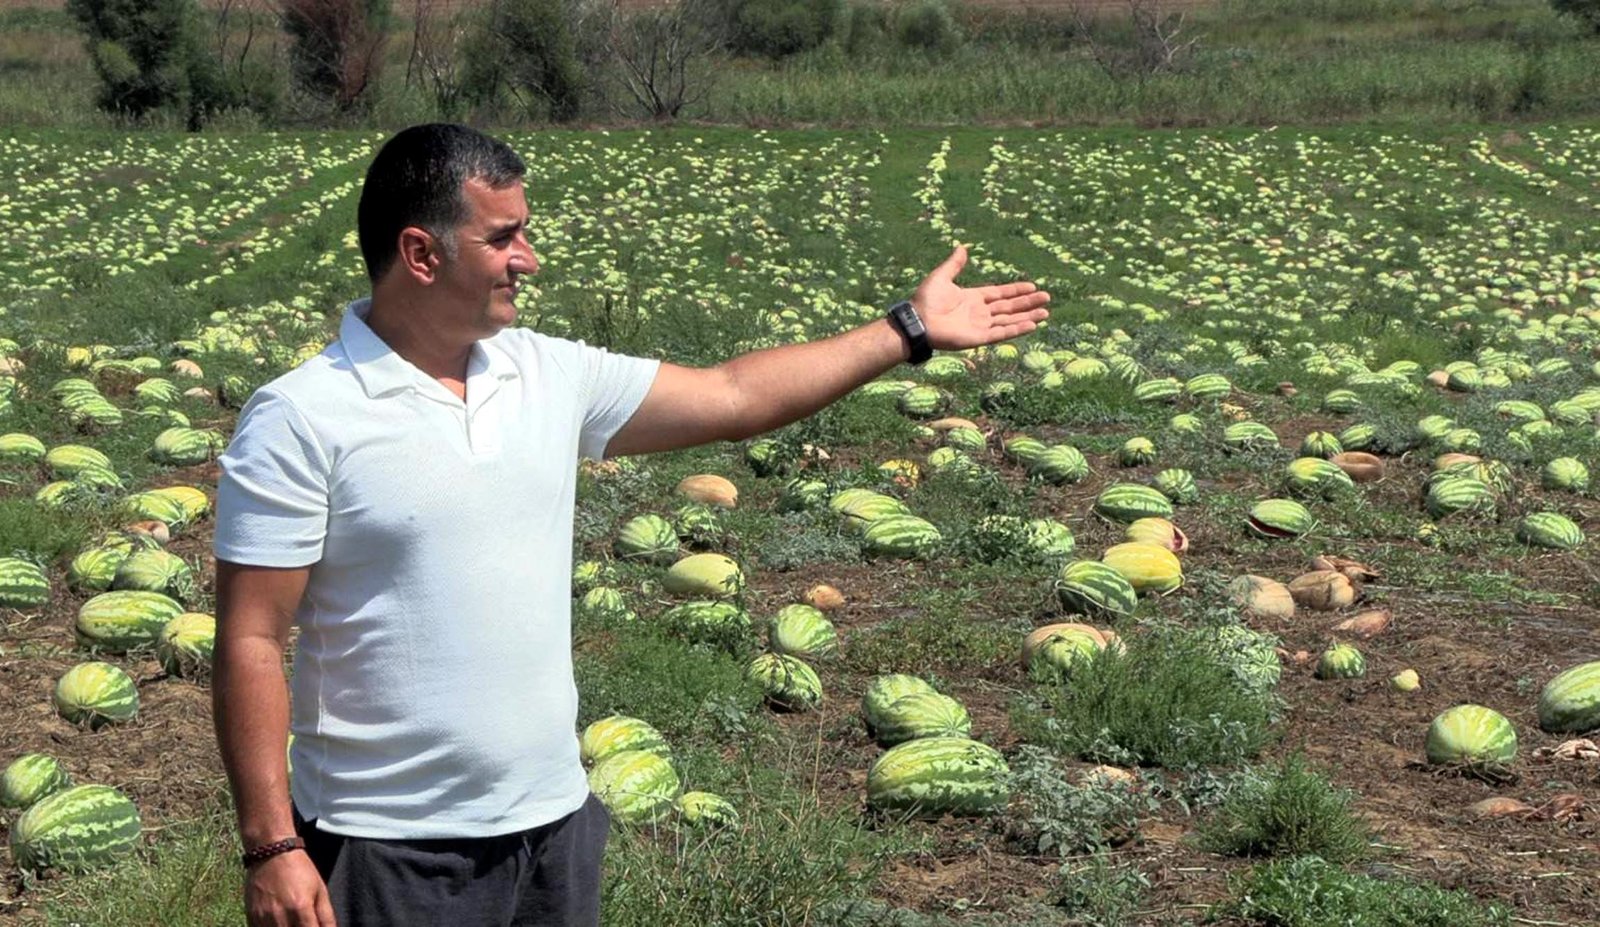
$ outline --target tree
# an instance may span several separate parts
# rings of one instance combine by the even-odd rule
[[[725,41],[712,0],[679,0],[671,5],[626,11],[618,0],[610,0],[604,6],[599,24],[616,79],[627,99],[610,99],[611,107],[620,115],[640,114],[655,119],[676,119],[685,109],[706,99],[717,80],[717,60]]]
[[[1122,42],[1096,38],[1097,28],[1077,1],[1071,7],[1077,31],[1084,37],[1097,64],[1113,79],[1134,78],[1141,82],[1160,73],[1181,70],[1191,59],[1199,42],[1199,37],[1180,39],[1186,23],[1186,12],[1164,9],[1163,0],[1125,0],[1130,37]]]
[[[525,110],[535,113],[541,109],[556,122],[573,120],[580,114],[587,81],[578,53],[573,24],[575,10],[564,0],[495,0],[465,42],[466,63],[462,79],[464,94],[476,103],[492,102],[503,91],[511,93]]]
[[[369,98],[368,91],[376,82],[381,70],[390,14],[389,0],[281,0],[280,13],[285,29],[291,37],[290,71],[296,85],[315,96],[330,100],[341,111],[352,110]]]
[[[188,130],[197,131],[213,113],[235,102],[233,89],[207,50],[201,32],[198,8],[193,0],[68,0],[67,8],[84,33],[91,61],[101,85],[97,100],[100,109],[139,121],[160,110],[171,109],[183,113]]]

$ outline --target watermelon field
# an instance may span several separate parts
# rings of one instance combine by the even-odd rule
[[[973,253],[962,283],[1030,278],[1052,294],[1050,322],[1018,342],[897,369],[813,418],[750,442],[580,465],[572,593],[583,756],[615,822],[605,870],[605,924],[1579,925],[1600,920],[1600,500],[1600,126],[1555,124],[1187,130],[752,131],[699,128],[518,134],[541,273],[521,293],[522,325],[627,352],[704,365],[756,348],[824,337],[877,316],[962,241]],[[211,516],[220,453],[250,392],[328,345],[345,302],[365,294],[354,219],[361,175],[384,133],[170,135],[39,131],[0,136],[0,222],[0,823],[6,834],[0,924],[241,924],[235,834],[210,720]]]

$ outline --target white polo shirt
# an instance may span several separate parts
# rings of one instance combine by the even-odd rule
[[[578,753],[570,626],[571,545],[577,459],[598,457],[641,403],[660,365],[514,327],[472,346],[464,401],[391,350],[365,323],[369,298],[348,306],[337,343],[257,391],[246,405],[221,463],[214,553],[221,560],[271,567],[312,566],[297,616],[300,631],[291,680],[292,796],[300,813],[330,833],[397,839],[492,836],[543,825],[579,808],[589,793]]]

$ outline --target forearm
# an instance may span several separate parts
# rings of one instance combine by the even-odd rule
[[[881,319],[823,340],[776,347],[744,354],[719,365],[733,384],[733,395],[739,397],[736,440],[769,431],[809,416],[908,359],[910,353],[905,340],[887,319]]]
[[[229,640],[219,638],[213,666],[213,715],[220,752],[233,795],[242,840],[248,847],[295,835],[289,791],[287,757],[289,699],[282,664],[282,648],[274,641],[248,637]]]

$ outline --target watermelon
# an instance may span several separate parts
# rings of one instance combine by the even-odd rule
[[[91,464],[79,470],[72,478],[72,482],[89,490],[103,493],[123,490],[125,486],[120,476],[110,469]]]
[[[783,654],[763,653],[754,658],[746,668],[746,677],[760,684],[769,702],[779,707],[795,711],[803,711],[816,707],[823,699],[822,683],[813,669],[799,658]]]
[[[8,557],[0,557],[0,608],[27,609],[35,608],[48,604],[51,595],[48,579],[43,569],[31,561]]]
[[[1344,448],[1336,436],[1324,431],[1311,431],[1303,438],[1300,447],[1300,452],[1304,457],[1330,458],[1342,452]]]
[[[1133,395],[1136,401],[1152,403],[1163,402],[1175,402],[1180,394],[1181,387],[1179,381],[1174,378],[1169,377],[1144,381],[1134,386]]]
[[[1027,467],[1048,449],[1042,441],[1022,433],[1003,440],[1002,445],[1002,451],[1007,458]]]
[[[1191,378],[1184,384],[1184,390],[1193,398],[1199,400],[1219,400],[1226,397],[1232,391],[1232,386],[1224,376],[1212,373],[1199,375]]]
[[[885,517],[912,514],[905,504],[894,497],[863,488],[854,488],[841,491],[830,498],[829,505],[832,510],[843,516],[847,526],[857,530],[864,530],[876,521]]]
[[[689,545],[699,547],[713,546],[721,542],[723,535],[723,529],[717,514],[709,507],[703,504],[690,502],[681,506],[673,514],[672,525],[679,539]]]
[[[122,723],[135,718],[139,705],[139,696],[133,680],[122,669],[104,662],[92,661],[78,664],[66,672],[57,682],[53,695],[54,704],[59,714],[72,724],[85,724],[96,729],[106,723]]]
[[[1066,611],[1098,617],[1112,617],[1132,614],[1137,605],[1137,594],[1127,579],[1113,567],[1096,561],[1074,561],[1063,566],[1059,572],[1055,586],[1058,597]]]
[[[1168,421],[1167,429],[1177,434],[1190,435],[1198,434],[1204,430],[1204,424],[1197,416],[1187,413],[1181,413],[1171,417]]]
[[[1281,679],[1282,666],[1277,651],[1279,640],[1238,624],[1208,626],[1202,633],[1208,649],[1225,665],[1229,667],[1242,687],[1255,694],[1264,694],[1272,690]]]
[[[602,561],[589,560],[579,562],[574,566],[572,584],[574,593],[585,592],[600,585],[616,582],[616,571],[610,564]]]
[[[36,464],[45,459],[46,447],[37,437],[24,433],[10,433],[0,436],[0,464],[12,464],[27,465]]]
[[[1359,678],[1365,675],[1366,666],[1364,657],[1358,649],[1350,645],[1340,643],[1330,647],[1322,654],[1316,667],[1315,676],[1320,679]]]
[[[135,849],[141,835],[141,822],[137,809],[132,802],[116,789],[105,785],[87,784],[67,788],[39,800],[18,819],[11,829],[10,846],[14,862],[25,872],[53,869],[80,871],[105,865]]]
[[[167,525],[170,529],[179,530],[188,524],[190,519],[183,505],[168,495],[159,494],[153,490],[129,495],[123,499],[120,509],[124,515],[137,520],[155,520]]]
[[[1116,483],[1101,491],[1094,504],[1095,513],[1109,520],[1126,524],[1144,517],[1158,517],[1169,518],[1175,513],[1171,501],[1158,490],[1140,484]]]
[[[1171,522],[1166,519],[1155,517],[1137,519],[1126,528],[1125,537],[1127,541],[1153,544],[1171,552],[1180,553],[1188,549],[1188,537]]]
[[[939,355],[930,358],[922,364],[922,373],[931,379],[942,380],[958,379],[965,376],[969,373],[967,363],[960,357],[953,355]]]
[[[161,593],[135,590],[123,590],[103,593],[92,598],[80,608],[75,628],[81,645],[115,653],[154,644],[168,621],[185,611],[181,603]]]
[[[1145,437],[1135,437],[1127,440],[1119,449],[1117,459],[1120,466],[1127,467],[1145,466],[1154,463],[1157,453],[1154,443]]]
[[[1003,809],[1008,799],[1007,780],[1009,771],[1001,755],[991,747],[964,737],[931,737],[908,741],[888,750],[876,760],[869,770],[867,781],[867,800],[870,807],[883,812],[927,815],[954,814],[979,814]]]
[[[1183,579],[1181,565],[1175,553],[1168,547],[1137,541],[1115,545],[1102,554],[1102,562],[1122,575],[1137,594],[1153,593],[1164,594],[1181,587]]]
[[[1278,539],[1298,536],[1308,532],[1315,526],[1315,517],[1300,503],[1286,499],[1268,499],[1256,503],[1248,513],[1247,524],[1256,533],[1264,537]]]
[[[33,500],[46,509],[62,508],[92,498],[93,488],[70,480],[59,480],[48,483],[35,492]]]
[[[1020,365],[1024,371],[1034,374],[1042,374],[1055,369],[1056,363],[1055,358],[1047,351],[1036,348],[1031,348],[1020,355]]]
[[[954,698],[935,692],[918,692],[905,695],[889,704],[879,716],[874,728],[875,735],[881,744],[889,746],[920,738],[933,737],[969,737],[971,732],[971,720],[965,707]]]
[[[662,613],[658,621],[674,633],[692,642],[714,644],[736,650],[748,642],[752,626],[750,616],[745,610],[730,602],[698,600],[682,603]]]
[[[819,507],[825,503],[828,497],[828,485],[824,481],[803,477],[794,477],[787,482],[777,502],[777,511],[782,512],[803,511]]]
[[[133,552],[120,563],[113,578],[112,588],[116,590],[139,590],[164,594],[185,603],[193,601],[198,592],[192,569],[183,559],[162,549],[147,549]]]
[[[112,469],[112,463],[109,457],[96,449],[82,445],[67,444],[53,447],[44,455],[44,462],[56,479],[70,479],[80,470],[88,466],[95,465],[105,469]]]
[[[739,815],[733,805],[721,796],[705,791],[684,792],[675,803],[684,823],[694,827],[712,828],[737,827],[739,823]]]
[[[833,625],[820,610],[806,604],[790,604],[779,610],[768,626],[769,645],[774,652],[804,658],[814,658],[830,654],[837,648],[837,634]]]
[[[1080,451],[1070,445],[1053,445],[1047,447],[1025,463],[1029,475],[1055,485],[1075,483],[1086,477],[1089,472],[1088,462]]]
[[[1076,623],[1057,623],[1037,628],[1024,639],[1021,656],[1024,669],[1039,681],[1058,682],[1068,678],[1080,661],[1090,659],[1106,646],[1106,635],[1092,626]]]
[[[644,514],[633,518],[623,525],[614,542],[613,548],[617,556],[622,559],[669,565],[676,559],[679,547],[679,536],[671,523],[661,516],[653,514]]]
[[[973,454],[984,452],[987,448],[987,441],[982,432],[974,428],[958,427],[947,430],[944,437],[944,443],[951,448]]]
[[[615,754],[627,751],[642,751],[669,758],[670,750],[664,738],[653,726],[642,720],[622,715],[613,715],[593,722],[586,727],[580,739],[580,761],[586,766],[591,766]]]
[[[1230,424],[1223,431],[1223,444],[1230,449],[1241,450],[1256,448],[1274,448],[1279,446],[1278,436],[1268,426],[1254,421],[1244,421]]]
[[[1337,440],[1345,451],[1355,451],[1366,450],[1372,447],[1377,437],[1377,430],[1375,426],[1364,423],[1359,423],[1350,426],[1338,434]]]
[[[1518,422],[1526,422],[1541,421],[1546,418],[1545,412],[1538,404],[1525,400],[1505,400],[1495,404],[1494,412],[1502,417]]]
[[[1539,726],[1549,733],[1584,733],[1600,728],[1600,661],[1594,661],[1569,668],[1551,679],[1542,690],[1538,703]]]
[[[1492,513],[1496,506],[1496,498],[1490,487],[1482,481],[1468,476],[1447,475],[1443,478],[1430,481],[1425,498],[1425,507],[1429,515],[1436,519],[1461,512]]]
[[[214,617],[206,613],[184,612],[167,622],[157,640],[157,658],[166,672],[178,677],[204,679],[210,675],[214,649],[216,622]]]
[[[72,784],[70,775],[56,758],[41,753],[30,753],[22,756],[11,763],[0,777],[0,807],[15,809],[25,809],[49,795],[66,788]]]
[[[761,477],[782,475],[787,469],[787,462],[781,445],[774,439],[767,438],[757,440],[748,445],[745,452],[745,461],[756,476]]]
[[[149,458],[158,463],[170,466],[191,466],[201,464],[214,457],[216,449],[208,434],[198,429],[183,427],[171,427],[159,433],[148,453]]]
[[[1585,542],[1584,532],[1572,520],[1558,513],[1545,511],[1529,513],[1518,522],[1515,533],[1518,539],[1530,545],[1559,550],[1574,550]]]
[[[980,394],[979,402],[981,408],[992,414],[999,412],[1010,405],[1016,395],[1016,384],[1010,381],[1002,380],[987,385]]]
[[[159,404],[175,404],[180,400],[181,394],[177,387],[169,380],[159,377],[151,377],[137,384],[134,388],[133,392],[138,398],[147,402]]]
[[[869,729],[875,729],[887,715],[888,706],[902,697],[916,693],[935,693],[934,687],[919,677],[905,674],[888,674],[875,677],[869,684],[863,696],[862,713]]]
[[[1191,504],[1199,500],[1199,492],[1193,476],[1187,469],[1173,468],[1158,472],[1151,479],[1151,485],[1176,505]]]
[[[1322,404],[1323,410],[1334,414],[1353,414],[1362,408],[1362,401],[1354,391],[1347,389],[1335,389],[1325,395]],[[1346,447],[1351,446],[1346,443]]]
[[[1288,464],[1285,471],[1285,484],[1291,493],[1310,498],[1334,499],[1354,491],[1355,485],[1351,477],[1336,464],[1320,457],[1301,457]]]
[[[1589,472],[1583,462],[1571,457],[1563,457],[1550,460],[1541,471],[1541,483],[1545,489],[1581,492],[1586,491],[1590,484]]]
[[[1517,737],[1515,729],[1503,715],[1483,706],[1467,704],[1448,709],[1436,717],[1430,725],[1426,736],[1425,751],[1428,762],[1433,764],[1466,763],[1499,765],[1508,764],[1514,759],[1517,751]]]
[[[933,524],[915,515],[889,515],[875,520],[868,525],[863,535],[863,550],[865,554],[903,558],[926,558],[934,552],[942,541],[942,535]]]
[[[656,753],[643,750],[624,750],[609,755],[595,764],[588,774],[588,787],[605,805],[615,820],[626,825],[644,824],[654,820],[671,809],[680,789],[680,782],[676,771],[668,759]]]
[[[1075,548],[1075,539],[1069,526],[1055,520],[1042,518],[1028,520],[1023,526],[1022,532],[1027,549],[1036,556],[1046,559],[1056,559],[1070,556]]]
[[[921,418],[929,418],[941,414],[948,406],[952,398],[949,393],[935,386],[929,385],[917,385],[903,392],[898,397],[897,406],[901,412],[909,416]]]
[[[1083,381],[1103,378],[1109,373],[1109,369],[1105,362],[1097,358],[1083,357],[1069,361],[1062,369],[1062,376],[1069,381]]]

